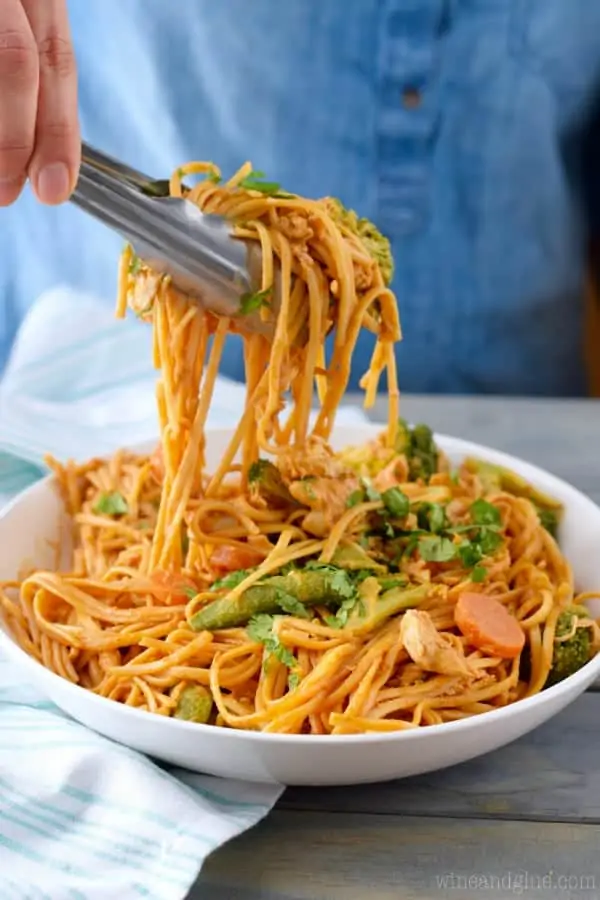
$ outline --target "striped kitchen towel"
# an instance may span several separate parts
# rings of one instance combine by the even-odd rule
[[[140,900],[184,900],[209,853],[265,816],[283,792],[280,786],[251,784],[199,775],[162,766],[77,724],[21,680],[21,671],[0,657],[0,900]],[[158,438],[154,393],[156,374],[151,364],[150,330],[135,322],[116,321],[111,311],[93,299],[59,289],[41,297],[23,323],[0,385],[0,504],[44,474],[43,456],[47,451],[60,459],[102,455],[121,446]],[[244,398],[244,387],[224,379],[218,382],[209,420],[211,426],[231,425],[238,418]],[[343,410],[339,421],[364,422],[362,410]]]

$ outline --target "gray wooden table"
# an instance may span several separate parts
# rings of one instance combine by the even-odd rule
[[[525,897],[545,900],[600,899],[600,693],[593,689],[549,723],[509,746],[480,759],[438,773],[375,786],[289,790],[264,822],[216,852],[207,862],[189,900],[422,900]],[[441,432],[470,439],[516,454],[565,478],[600,503],[600,401],[574,401],[409,397],[402,400],[402,414],[413,421],[425,421]]]

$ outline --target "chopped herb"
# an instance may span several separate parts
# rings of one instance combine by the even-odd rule
[[[410,535],[403,551],[401,551],[399,555],[400,557],[403,555],[410,556],[419,545],[420,537],[419,532],[415,532]]]
[[[189,599],[193,599],[197,596],[198,592],[197,589],[191,587],[185,586],[183,588],[183,592]]]
[[[300,680],[300,675],[296,672],[292,672],[288,677],[288,687],[290,691],[291,691],[298,687]]]
[[[141,268],[142,264],[140,257],[135,254],[133,254],[128,267],[129,274],[134,275],[134,276],[138,274]]]
[[[458,554],[462,563],[465,568],[471,568],[477,565],[483,557],[483,553],[479,545],[468,540],[461,542],[458,548]]]
[[[306,619],[310,618],[310,615],[303,603],[302,603],[294,596],[281,589],[277,589],[277,600],[282,610],[294,616]]]
[[[365,495],[363,490],[357,489],[351,493],[348,497],[346,501],[346,507],[351,508],[359,504],[364,501]]]
[[[438,533],[447,528],[449,523],[443,505],[436,503],[421,503],[417,511],[417,521],[421,529],[434,533]]]
[[[480,534],[479,540],[478,542],[484,555],[490,555],[496,551],[502,542],[502,537],[498,532],[488,529],[484,529]]]
[[[471,516],[474,523],[483,526],[501,526],[501,517],[499,509],[494,505],[483,499],[478,499],[471,505],[470,510]]]
[[[345,598],[334,616],[326,616],[325,621],[330,627],[338,629],[345,627],[351,614],[357,606],[362,605],[362,603],[357,592],[355,592],[352,597]]]
[[[281,191],[281,187],[279,183],[266,181],[263,180],[265,176],[263,172],[259,171],[251,171],[247,176],[240,181],[238,186],[244,189],[259,192],[269,196],[280,195]]]
[[[408,514],[410,510],[410,502],[407,496],[397,487],[392,487],[382,493],[381,498],[386,509],[395,518],[405,518]]]
[[[221,176],[214,172],[210,172],[207,176],[207,180],[215,184],[219,184],[221,181]]]
[[[369,480],[365,478],[361,479],[366,500],[370,502],[377,502],[381,500],[381,496],[379,492],[373,488]]]
[[[480,565],[476,565],[473,569],[471,573],[471,581],[476,583],[480,583],[484,581],[487,575],[487,570],[485,566]]]
[[[118,492],[106,493],[101,494],[98,500],[93,508],[94,512],[106,515],[113,516],[125,515],[128,511],[128,505],[122,494]]]
[[[350,574],[347,570],[325,563],[313,560],[308,562],[303,568],[313,570],[323,570],[328,572],[331,576],[330,584],[332,592],[345,598],[350,599],[356,597],[356,590]]]
[[[259,614],[251,619],[248,624],[246,629],[251,640],[264,645],[267,654],[276,658],[291,671],[290,678],[295,683],[288,682],[291,690],[299,683],[293,678],[298,662],[293,653],[281,643],[278,637],[273,631],[275,620],[273,616],[263,614]]]
[[[380,580],[380,587],[383,592],[392,589],[396,587],[405,587],[408,583],[408,579],[402,575],[397,577]]]
[[[411,429],[403,418],[398,421],[398,429],[396,443],[396,450],[406,456],[409,469],[409,480],[414,481],[421,479],[427,483],[432,475],[437,471],[439,456],[439,452],[430,428],[423,424],[418,424]]]
[[[237,570],[215,581],[211,586],[211,590],[226,589],[232,589],[238,586],[251,573],[247,570]]]
[[[455,558],[457,554],[457,547],[449,537],[437,536],[421,538],[418,545],[421,558],[428,562],[444,562],[449,561]]]
[[[242,315],[247,315],[261,308],[261,307],[269,305],[269,298],[272,292],[272,288],[270,287],[256,293],[248,292],[243,294],[240,299],[240,311]]]

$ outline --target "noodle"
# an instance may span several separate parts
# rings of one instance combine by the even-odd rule
[[[506,472],[467,459],[453,472],[425,426],[410,429],[401,421],[394,345],[402,338],[395,297],[389,289],[375,229],[330,199],[315,201],[284,193],[262,182],[247,163],[225,183],[212,163],[189,163],[171,176],[170,191],[230,220],[235,236],[261,251],[260,284],[244,303],[272,327],[272,339],[245,329],[243,315],[221,320],[178,293],[169,281],[146,268],[127,246],[120,259],[116,315],[124,318],[129,307],[153,328],[153,361],[160,373],[156,393],[161,439],[151,456],[119,451],[111,459],[65,464],[49,458],[72,525],[73,553],[69,571],[34,571],[0,587],[0,610],[19,646],[61,677],[109,699],[154,713],[213,725],[282,733],[335,735],[403,731],[483,714],[545,689],[575,643],[582,649],[572,669],[582,666],[598,648],[598,625],[580,606],[595,594],[577,594],[572,574],[547,521],[560,518],[560,506]],[[377,440],[336,453],[329,444],[337,409],[347,387],[355,344],[363,327],[376,336],[371,361],[361,382],[367,407],[373,405],[383,373],[388,378],[388,423]],[[246,383],[246,406],[216,469],[206,469],[206,422],[228,335],[242,336]],[[204,177],[190,189],[182,179],[197,175]],[[332,335],[329,360],[324,342]]]

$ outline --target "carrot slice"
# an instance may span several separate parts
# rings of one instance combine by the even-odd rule
[[[188,577],[162,570],[155,570],[151,576],[152,587],[151,592],[157,599],[161,603],[168,605],[185,603],[197,593],[198,589],[193,581]]]
[[[476,648],[490,655],[505,658],[517,658],[525,643],[525,634],[516,618],[508,612],[504,606],[492,596],[468,592],[463,592],[456,603],[454,615],[456,625],[467,640]]]
[[[245,548],[227,545],[218,545],[210,557],[210,562],[211,568],[224,572],[231,572],[246,569],[259,565],[265,559],[265,554],[255,550],[249,546]]]

